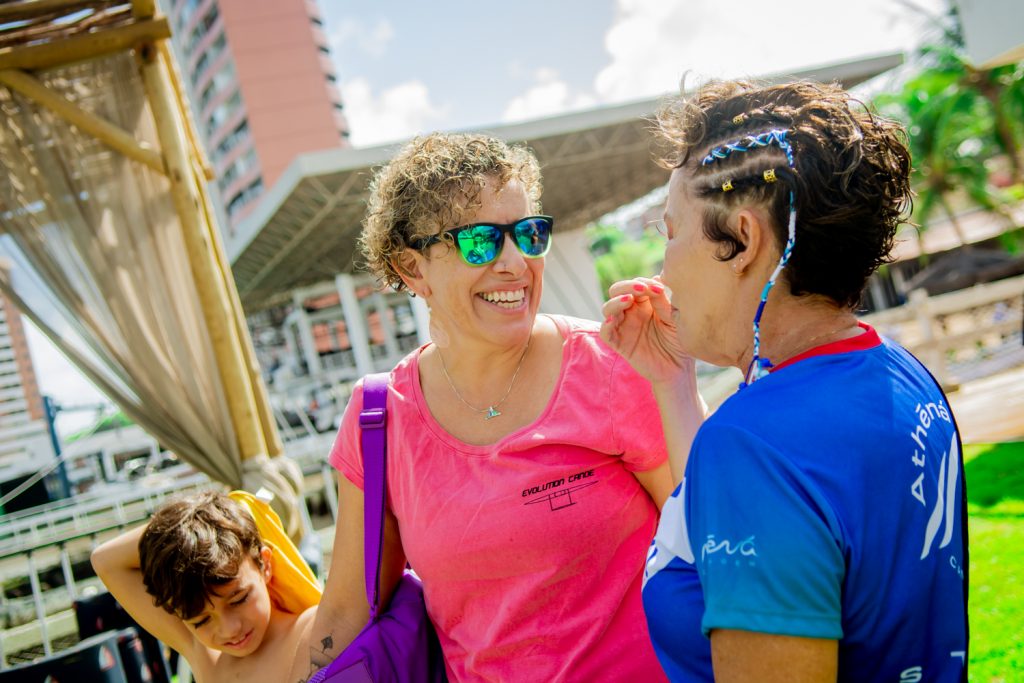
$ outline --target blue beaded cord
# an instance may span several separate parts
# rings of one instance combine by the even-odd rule
[[[785,247],[778,263],[762,291],[758,307],[753,320],[753,356],[740,389],[767,375],[773,365],[769,359],[760,356],[760,322],[769,294],[781,272],[791,256],[795,242],[796,219],[795,194],[791,189],[789,195],[788,235]],[[727,158],[735,152],[746,152],[775,144],[785,153],[790,170],[795,168],[793,149],[787,138],[788,130],[774,129],[757,135],[748,135],[714,148],[703,158],[701,165],[706,166]]]

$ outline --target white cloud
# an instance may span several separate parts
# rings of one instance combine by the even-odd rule
[[[501,120],[508,122],[525,120],[553,115],[569,111],[591,107],[596,104],[596,98],[591,94],[580,92],[572,92],[568,85],[555,70],[548,68],[541,68],[534,75],[535,83],[523,94],[513,98],[506,107]]]
[[[509,101],[501,118],[505,121],[517,121],[563,113],[571,110],[676,92],[685,74],[689,85],[711,77],[749,77],[804,68],[875,54],[914,48],[928,19],[891,0],[864,0],[857,5],[805,0],[778,0],[770,6],[749,0],[727,3],[698,0],[675,2],[663,0],[617,0],[616,15],[603,40],[611,61],[595,75],[592,91],[571,88],[553,68],[536,70],[529,88]],[[939,14],[944,0],[915,0],[924,10]],[[522,66],[516,62],[509,67],[512,76],[522,75]]]
[[[864,0],[859,4],[822,2],[818,0],[778,0],[770,4],[740,0],[730,3],[702,1],[681,3],[662,0],[618,0],[616,17],[604,40],[612,61],[595,78],[595,90],[602,103],[654,96],[677,90],[681,77],[689,71],[695,80],[716,76],[725,77],[754,76],[913,47],[926,21],[902,5],[883,0]],[[918,4],[930,11],[941,6],[941,0],[921,0]]]
[[[386,19],[381,18],[372,26],[368,26],[358,20],[350,19],[343,19],[330,34],[328,38],[332,51],[339,52],[353,45],[359,50],[373,57],[379,58],[384,55],[394,35],[393,25]]]
[[[449,113],[449,107],[432,104],[427,87],[420,81],[403,82],[376,95],[366,79],[357,78],[342,84],[342,94],[345,104],[345,114],[350,126],[352,144],[356,146],[369,146],[400,139],[442,127]]]

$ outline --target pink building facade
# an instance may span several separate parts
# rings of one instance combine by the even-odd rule
[[[232,235],[235,226],[252,210],[258,197],[276,181],[295,156],[305,152],[348,146],[348,131],[327,40],[317,6],[313,0],[161,0],[172,25],[174,46],[195,117],[216,175],[215,184],[227,219],[225,229]]]

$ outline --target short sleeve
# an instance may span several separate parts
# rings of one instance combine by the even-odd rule
[[[667,451],[660,413],[649,382],[635,371],[621,356],[613,353],[610,381],[609,417],[612,433],[626,469],[633,472],[652,470],[667,461]]]
[[[363,402],[362,379],[355,386],[344,413],[339,430],[329,455],[329,463],[337,470],[359,488],[363,489],[364,479],[360,440],[361,436],[359,418]]]
[[[749,432],[732,426],[707,424],[700,430],[692,450],[688,469],[685,507],[689,533],[705,603],[702,629],[706,635],[713,629],[734,629],[782,635],[838,639],[842,637],[841,589],[845,573],[842,531],[827,500],[816,488],[814,482],[788,458]]]

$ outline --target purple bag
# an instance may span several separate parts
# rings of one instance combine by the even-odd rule
[[[366,375],[363,386],[363,408],[360,414],[361,440],[364,470],[364,553],[367,600],[370,606],[370,619],[366,627],[332,663],[312,676],[308,683],[444,683],[447,679],[443,656],[435,631],[427,615],[420,581],[407,571],[400,580],[385,611],[379,613],[379,579],[383,540],[387,471],[386,442],[386,408],[388,373]]]

